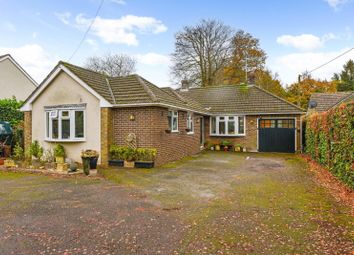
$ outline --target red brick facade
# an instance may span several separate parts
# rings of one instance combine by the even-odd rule
[[[187,112],[182,111],[178,111],[178,132],[174,133],[166,133],[168,126],[168,109],[159,107],[139,107],[135,108],[121,108],[113,109],[113,139],[115,144],[121,145],[125,145],[125,138],[130,133],[134,133],[137,138],[137,147],[156,148],[158,152],[155,163],[157,166],[172,161],[180,159],[186,156],[195,154],[200,152],[200,118],[201,116],[194,114],[194,134],[187,134],[186,128],[187,124]],[[130,120],[133,115],[134,120]]]
[[[221,142],[222,140],[226,140],[230,141],[234,143],[241,144],[249,151],[258,151],[257,144],[257,131],[258,127],[257,126],[257,122],[259,118],[296,118],[296,143],[297,151],[301,151],[301,130],[300,115],[250,115],[246,117],[246,136],[235,137],[223,136],[225,137],[219,136],[210,136],[210,126],[209,117],[205,117],[205,137],[206,141],[215,142]]]

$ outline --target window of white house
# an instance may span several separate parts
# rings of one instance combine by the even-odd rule
[[[80,141],[84,140],[85,136],[84,125],[84,121],[85,111],[82,109],[49,109],[45,111],[46,121],[46,140],[65,141]]]
[[[211,117],[210,127],[211,135],[227,136],[231,136],[244,135],[245,133],[245,117],[243,116],[219,116],[215,117]]]
[[[168,119],[169,129],[173,132],[177,132],[178,130],[178,111],[169,111],[168,114]]]
[[[194,124],[193,117],[193,113],[188,112],[187,115],[187,129],[189,130],[188,133],[193,133],[194,131]]]

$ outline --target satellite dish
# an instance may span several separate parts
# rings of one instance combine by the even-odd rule
[[[317,107],[317,102],[315,101],[310,100],[309,104],[309,108],[312,109]]]

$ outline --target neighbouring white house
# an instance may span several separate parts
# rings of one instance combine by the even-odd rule
[[[0,55],[0,99],[16,97],[16,99],[24,101],[36,88],[38,85],[34,79],[16,62],[10,54]]]

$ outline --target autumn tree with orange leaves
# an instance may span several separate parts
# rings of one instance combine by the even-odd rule
[[[311,94],[316,93],[333,93],[337,91],[337,85],[336,81],[318,80],[312,78],[311,75],[306,72],[302,74],[299,82],[291,84],[287,89],[287,100],[305,109],[307,108],[308,104]]]

